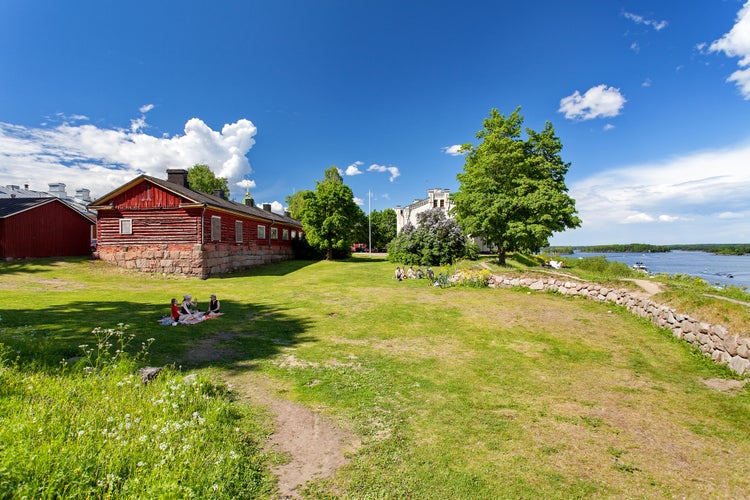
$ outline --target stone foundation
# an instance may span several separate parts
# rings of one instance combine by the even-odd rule
[[[576,295],[603,302],[610,302],[625,307],[631,312],[643,318],[647,318],[658,327],[670,330],[674,336],[687,342],[699,349],[703,354],[718,363],[728,365],[731,370],[741,375],[750,373],[750,336],[733,334],[721,325],[712,325],[698,320],[642,297],[629,290],[608,288],[597,284],[551,278],[514,278],[495,275],[490,280],[490,286],[507,288],[514,287],[524,287],[532,290],[557,292],[566,295]]]
[[[202,278],[246,269],[255,266],[288,260],[294,257],[291,247],[275,246],[257,246],[220,244],[164,245],[113,246],[100,246],[95,253],[95,257],[123,268],[153,273],[179,274]]]

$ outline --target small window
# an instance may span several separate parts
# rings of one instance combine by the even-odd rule
[[[446,200],[441,199],[440,202],[440,208],[444,208],[444,201]]]
[[[211,216],[211,241],[221,241],[221,216]]]
[[[433,208],[437,208],[438,204],[438,201],[437,200],[433,200]]]
[[[272,227],[271,230],[271,239],[278,239],[278,228],[274,227]]]
[[[289,230],[287,229],[283,229],[282,232],[282,239],[285,240],[289,240]]]
[[[241,221],[235,221],[235,240],[238,244],[243,242],[243,222]]]
[[[297,234],[296,230],[292,230],[291,235],[292,239],[296,239],[297,235]]]
[[[258,239],[265,239],[266,237],[266,227],[262,225],[258,225]]]
[[[122,235],[132,235],[132,219],[120,219],[119,222],[119,233]]]

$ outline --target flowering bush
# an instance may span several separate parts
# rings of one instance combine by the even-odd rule
[[[432,209],[418,215],[418,227],[407,224],[402,231],[388,246],[388,257],[390,261],[403,263],[407,265],[448,265],[465,256],[467,247],[467,239],[455,220],[447,218],[443,210],[437,209]]]

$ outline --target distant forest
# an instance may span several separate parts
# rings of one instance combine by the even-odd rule
[[[679,245],[654,245],[635,243],[630,244],[620,244],[588,246],[552,246],[542,250],[546,253],[559,255],[564,254],[573,254],[577,252],[609,253],[620,252],[640,253],[669,252],[673,250],[692,251],[700,251],[723,255],[744,255],[750,253],[750,244],[701,244]]]

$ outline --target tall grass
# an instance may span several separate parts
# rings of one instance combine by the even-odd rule
[[[202,376],[185,376],[168,368],[146,385],[135,371],[147,355],[148,342],[144,342],[134,356],[128,352],[134,336],[126,331],[126,324],[112,329],[94,328],[94,344],[81,346],[81,357],[71,365],[64,363],[53,369],[20,363],[15,351],[1,344],[0,383],[0,498],[158,498],[210,497],[215,498],[251,498],[272,491],[272,481],[264,471],[262,454],[263,418],[233,404],[229,395]],[[25,335],[24,329],[0,327],[0,341]]]

